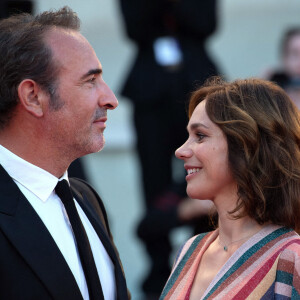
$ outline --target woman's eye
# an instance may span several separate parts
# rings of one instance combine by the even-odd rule
[[[196,133],[197,139],[198,141],[202,141],[202,139],[206,136],[204,134],[200,133]]]

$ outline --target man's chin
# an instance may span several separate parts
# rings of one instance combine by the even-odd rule
[[[92,144],[86,146],[85,149],[83,156],[86,155],[99,152],[103,149],[105,144],[105,140],[103,139],[100,140],[102,141],[95,142]]]
[[[104,147],[104,142],[101,147],[98,147],[100,148],[96,151],[94,152],[100,152]]]
[[[95,151],[92,152],[99,152],[104,148],[105,144],[105,139],[103,138],[101,142],[95,147]]]

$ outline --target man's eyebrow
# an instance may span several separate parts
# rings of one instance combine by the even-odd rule
[[[188,126],[190,129],[191,130],[195,130],[200,127],[204,127],[204,128],[208,129],[210,128],[205,125],[201,123],[194,123]]]
[[[95,69],[92,69],[90,70],[82,76],[81,77],[80,79],[83,80],[90,76],[90,75],[99,74],[101,75],[103,73],[102,69],[98,69],[99,68]]]

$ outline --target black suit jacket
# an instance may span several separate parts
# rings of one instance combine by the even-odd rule
[[[0,299],[13,300],[17,299],[24,300],[29,299],[83,300],[75,279],[58,247],[45,226],[31,205],[5,170],[0,165],[0,279]],[[105,211],[102,201],[95,191],[86,183],[78,179],[70,179],[71,187],[75,197],[89,219],[102,242],[114,265],[118,300],[125,300],[129,299],[124,275],[117,251],[114,245],[109,228]]]

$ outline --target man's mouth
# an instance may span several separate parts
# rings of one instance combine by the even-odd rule
[[[105,123],[107,120],[107,118],[106,117],[102,117],[102,118],[97,119],[93,122],[98,123],[96,122],[101,122]]]

